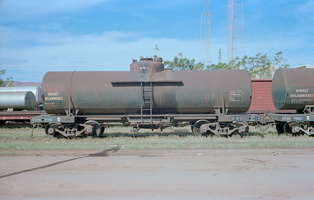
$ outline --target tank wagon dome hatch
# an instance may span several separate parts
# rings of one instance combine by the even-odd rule
[[[133,72],[147,74],[145,73],[151,74],[164,71],[164,67],[163,60],[161,57],[154,56],[153,58],[147,57],[141,57],[139,61],[138,61],[135,59],[133,59],[133,61],[130,65],[130,72]]]

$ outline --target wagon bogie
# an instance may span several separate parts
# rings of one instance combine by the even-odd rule
[[[104,127],[101,127],[99,123],[95,121],[89,121],[83,124],[74,123],[68,124],[47,124],[45,127],[45,132],[47,135],[51,135],[55,137],[59,137],[60,136],[66,138],[82,137],[91,136],[98,137],[102,135],[104,131]]]

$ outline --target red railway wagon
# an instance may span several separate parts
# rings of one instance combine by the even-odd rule
[[[277,110],[274,105],[273,103],[272,96],[272,79],[252,79],[252,98],[250,107],[248,112],[251,113],[258,113],[263,114],[267,112],[270,113],[290,113],[294,111],[281,110]]]

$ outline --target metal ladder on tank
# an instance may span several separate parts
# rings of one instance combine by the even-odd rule
[[[150,119],[149,120],[149,122],[152,123],[153,121],[153,116],[152,118],[153,110],[153,103],[154,105],[153,98],[153,83],[151,82],[147,82],[149,83],[142,82],[141,85],[141,89],[143,100],[141,104],[141,122],[148,122],[144,120]],[[143,117],[143,115],[151,115],[148,117]]]

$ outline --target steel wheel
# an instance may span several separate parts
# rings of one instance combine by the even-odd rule
[[[48,135],[54,136],[56,133],[54,128],[52,128],[48,123],[45,127],[45,133]]]
[[[97,121],[90,120],[90,121],[85,122],[85,125],[92,125],[93,127],[92,136],[94,136],[99,137],[102,133],[103,135],[103,133],[105,129],[102,127],[100,125]]]
[[[199,120],[193,125],[192,130],[193,134],[197,136],[201,136],[205,134],[206,133],[202,133],[200,128],[201,126],[201,125],[209,123],[209,121],[205,120]]]
[[[238,130],[233,133],[236,134],[237,134],[241,136],[242,137],[247,135],[249,131],[249,128],[248,123],[244,122],[238,122],[237,124],[237,128],[242,130],[240,131]]]
[[[288,134],[292,134],[292,130],[289,124],[290,123],[285,123],[283,127],[284,133]]]
[[[281,134],[285,133],[284,128],[285,124],[283,123],[276,123],[276,129],[279,134]]]

